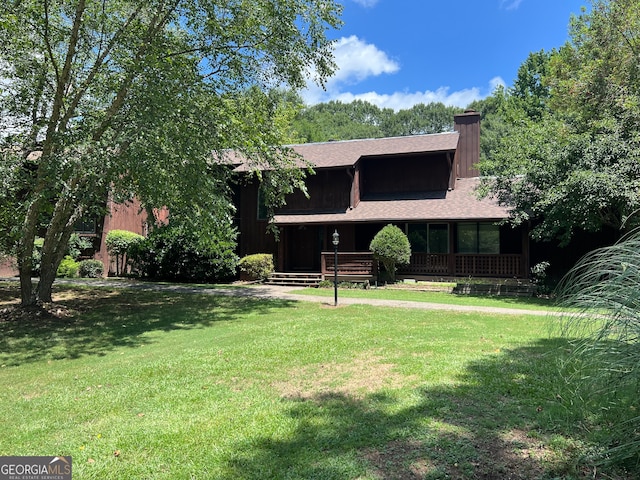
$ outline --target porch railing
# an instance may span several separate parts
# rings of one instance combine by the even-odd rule
[[[450,275],[449,254],[439,254],[415,253],[411,255],[410,264],[399,267],[398,273],[406,275]]]
[[[522,256],[518,254],[440,254],[415,253],[411,257],[410,264],[399,267],[398,273],[404,275],[440,275],[486,277],[522,277],[526,276],[522,266]],[[338,275],[345,276],[360,276],[365,275],[372,276],[377,274],[377,266],[371,252],[338,252]],[[321,259],[321,272],[325,275],[334,275],[334,252],[322,252]]]
[[[524,277],[521,266],[521,255],[517,254],[503,254],[499,255],[483,254],[476,255],[470,254],[455,254],[455,267],[456,275],[471,276],[517,277]]]
[[[366,275],[371,276],[377,274],[376,266],[371,252],[338,252],[338,275],[343,276],[359,276]],[[321,272],[325,275],[334,275],[334,252],[322,252],[321,257]]]

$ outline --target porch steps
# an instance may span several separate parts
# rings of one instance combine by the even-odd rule
[[[317,287],[322,280],[322,273],[295,273],[273,272],[270,276],[266,283],[270,285],[292,286],[311,287]]]

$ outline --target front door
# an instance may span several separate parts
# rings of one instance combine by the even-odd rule
[[[288,244],[288,257],[287,268],[289,271],[312,272],[320,272],[320,229],[316,226],[296,226],[289,229]]]

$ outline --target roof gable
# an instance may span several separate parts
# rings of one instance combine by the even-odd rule
[[[373,139],[364,139],[291,145],[287,146],[292,149],[315,168],[328,168],[347,167],[355,165],[362,157],[442,152],[453,152],[458,148],[459,132],[448,132],[444,133]],[[249,167],[244,163],[236,168],[237,171],[246,171]]]

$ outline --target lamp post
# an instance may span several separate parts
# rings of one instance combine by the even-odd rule
[[[338,271],[338,255],[337,250],[339,242],[339,235],[336,229],[332,235],[332,242],[334,246],[334,306],[337,306],[338,300],[338,289],[337,285],[338,285],[337,281]]]

